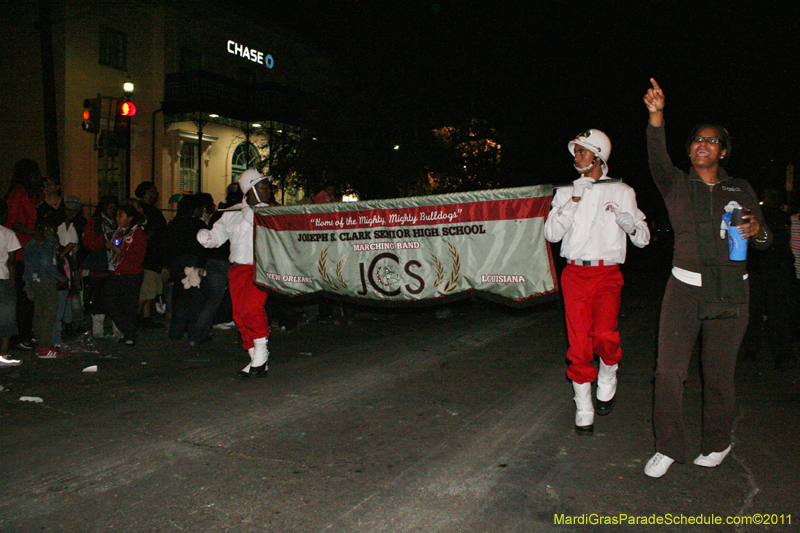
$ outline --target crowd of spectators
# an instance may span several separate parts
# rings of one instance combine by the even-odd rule
[[[112,196],[101,197],[88,220],[82,215],[85,207],[78,195],[63,196],[58,179],[43,176],[36,161],[25,159],[16,162],[9,191],[0,201],[0,296],[0,367],[17,366],[23,363],[17,354],[28,352],[47,359],[69,356],[67,341],[83,334],[98,339],[112,339],[125,346],[135,346],[139,330],[168,327],[169,338],[195,346],[211,338],[212,327],[232,328],[232,311],[228,292],[229,244],[207,250],[195,239],[198,231],[211,228],[222,215],[210,194],[182,194],[170,223],[156,205],[160,194],[153,182],[142,182],[135,190],[136,198],[124,201]],[[238,185],[232,185],[220,209],[243,201]],[[185,283],[191,275],[196,276],[196,284]]]
[[[69,341],[83,335],[116,341],[125,346],[135,346],[139,330],[168,327],[168,338],[194,346],[211,339],[213,327],[232,329],[234,325],[229,285],[230,243],[205,249],[196,239],[199,231],[213,228],[225,209],[242,204],[244,197],[238,183],[228,186],[225,199],[217,205],[210,193],[180,194],[176,211],[170,223],[158,207],[159,191],[152,181],[141,182],[134,191],[135,197],[124,202],[114,196],[101,196],[88,219],[82,215],[93,206],[83,204],[79,196],[63,194],[58,178],[43,176],[36,161],[25,158],[15,164],[10,188],[0,203],[0,367],[19,366],[23,361],[10,353],[31,353],[45,360],[69,356]],[[277,299],[268,303],[273,325],[287,331],[297,326],[297,309]],[[336,201],[335,188],[329,183],[312,198],[315,203]],[[278,205],[276,185],[268,182],[268,205]],[[319,306],[311,303],[305,310],[311,322],[319,315]]]

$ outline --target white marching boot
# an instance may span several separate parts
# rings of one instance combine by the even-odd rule
[[[618,363],[611,366],[605,365],[601,358],[597,378],[597,393],[596,411],[598,415],[603,416],[607,415],[613,410],[617,385],[617,375]]]
[[[265,337],[258,339],[254,339],[254,351],[252,357],[251,365],[249,372],[250,377],[255,378],[266,374],[268,368],[267,363],[269,355],[267,344],[269,339]]]
[[[102,339],[104,336],[104,328],[105,314],[92,314],[92,337],[96,339]]]
[[[575,428],[576,433],[580,435],[585,435],[593,433],[594,408],[592,402],[592,386],[591,382],[580,384],[573,382],[573,388],[575,393],[574,400],[576,405]]]
[[[237,372],[237,376],[245,378],[248,378],[250,374],[249,373],[252,365],[253,357],[255,349],[254,347],[248,349],[248,354],[250,357],[250,362],[241,370]]]

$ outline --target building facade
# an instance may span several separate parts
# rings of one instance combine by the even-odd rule
[[[224,198],[225,188],[246,168],[256,166],[268,172],[272,159],[281,147],[293,145],[298,138],[318,136],[335,112],[330,102],[335,102],[341,85],[336,65],[302,38],[269,24],[268,12],[252,13],[240,3],[178,0],[132,0],[124,3],[106,0],[20,0],[6,7],[7,31],[3,41],[3,75],[0,132],[6,141],[0,149],[0,183],[5,192],[14,162],[24,156],[38,160],[45,174],[60,175],[63,192],[80,196],[84,204],[94,204],[104,193],[126,199],[141,181],[154,181],[161,192],[161,208],[177,193],[210,192],[218,202]],[[98,101],[97,133],[86,132],[83,126],[86,100]],[[118,116],[118,105],[126,99],[135,104],[137,113],[128,119]],[[125,82],[134,84],[132,93],[122,89]]]

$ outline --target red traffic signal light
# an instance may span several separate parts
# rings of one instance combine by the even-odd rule
[[[136,106],[132,102],[125,100],[121,100],[117,102],[116,109],[116,117],[114,130],[116,135],[123,137],[129,134],[131,119],[136,113]]]
[[[136,115],[136,106],[132,102],[128,101],[121,101],[119,105],[118,112],[118,116],[129,117]]]
[[[85,99],[84,102],[83,120],[82,127],[84,131],[95,134],[99,133],[100,129],[101,105],[101,98],[93,98],[91,99]]]

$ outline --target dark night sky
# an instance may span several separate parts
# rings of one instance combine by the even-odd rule
[[[620,2],[510,2],[467,0],[414,1],[328,1],[297,0],[290,6],[269,8],[272,21],[305,34],[352,70],[352,88],[374,121],[377,135],[400,138],[416,129],[443,126],[469,116],[488,120],[500,132],[506,163],[535,182],[562,182],[574,178],[566,142],[588,126],[608,132],[614,146],[610,161],[611,175],[625,179],[646,195],[650,182],[646,166],[644,136],[647,114],[641,99],[653,76],[659,81],[667,96],[667,123],[671,154],[679,166],[688,166],[682,155],[683,141],[693,123],[709,120],[724,123],[733,136],[734,150],[730,172],[750,180],[756,188],[785,174],[785,164],[797,159],[797,120],[800,104],[794,96],[800,88],[797,57],[800,28],[798,8],[780,9],[772,2],[645,2],[635,7],[619,7]]]

